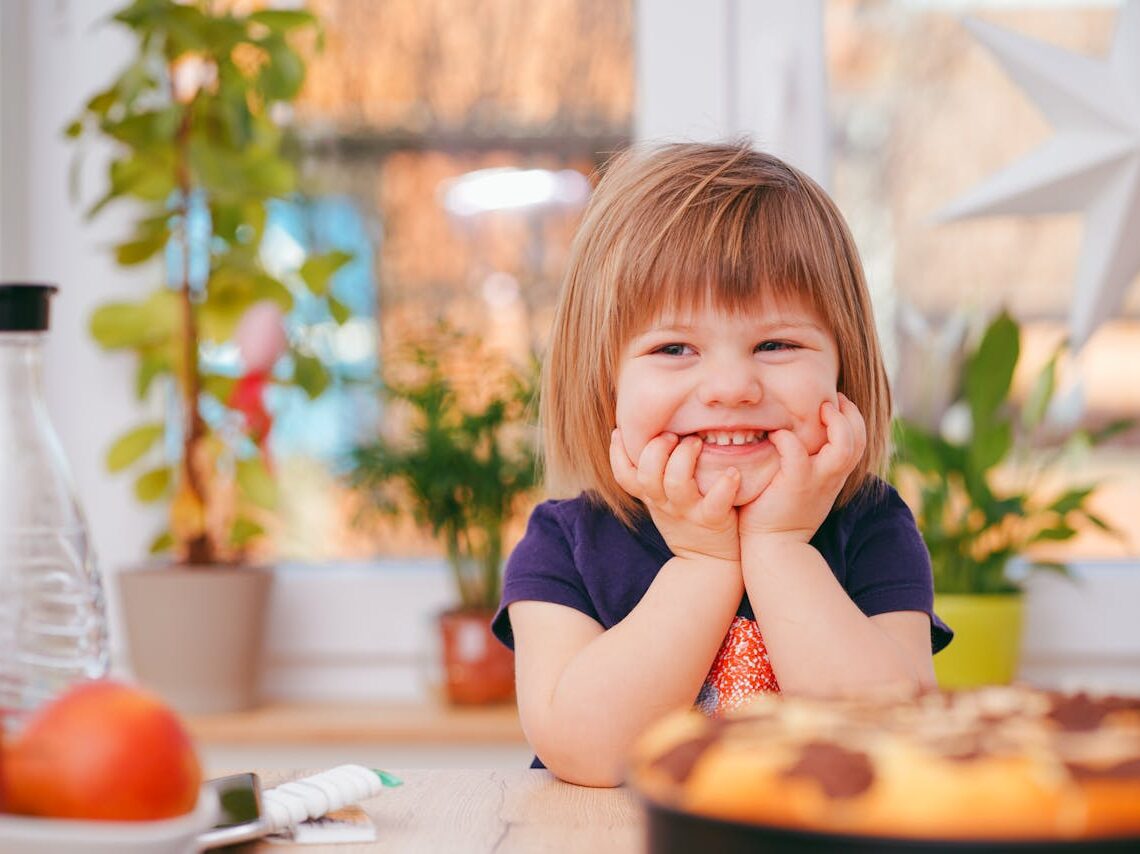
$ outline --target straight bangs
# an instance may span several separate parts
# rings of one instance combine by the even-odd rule
[[[797,300],[807,303],[834,332],[836,306],[841,277],[831,246],[819,251],[825,240],[822,231],[781,187],[751,186],[725,188],[710,186],[705,197],[694,198],[658,226],[652,239],[641,244],[644,248],[631,255],[615,279],[616,342],[623,346],[663,314],[687,314],[711,308],[731,314],[752,311],[768,302]]]

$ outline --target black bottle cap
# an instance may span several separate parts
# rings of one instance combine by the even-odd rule
[[[46,331],[49,326],[49,304],[51,296],[58,291],[57,285],[37,283],[0,282],[0,332],[25,331]]]

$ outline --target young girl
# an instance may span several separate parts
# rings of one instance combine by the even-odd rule
[[[541,402],[548,481],[579,497],[541,503],[508,563],[495,634],[515,649],[519,717],[539,760],[565,781],[594,786],[618,785],[630,743],[648,724],[672,709],[696,704],[711,715],[734,707],[759,690],[840,696],[885,690],[914,692],[934,685],[931,655],[950,641],[950,631],[932,614],[932,577],[927,552],[908,509],[894,491],[871,473],[884,468],[891,405],[869,299],[855,245],[837,208],[817,184],[787,164],[743,145],[676,144],[649,151],[629,150],[612,162],[589,204],[572,251],[548,351]]]

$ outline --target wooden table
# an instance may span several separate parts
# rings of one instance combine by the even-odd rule
[[[404,854],[436,854],[447,852],[540,854],[544,852],[595,854],[640,854],[646,847],[643,809],[629,788],[597,789],[562,783],[547,771],[526,769],[482,770],[392,770],[404,783],[360,804],[376,824],[378,839],[375,843],[291,846],[262,842],[242,846],[239,850],[275,854],[292,849],[301,854],[355,854],[359,852],[400,852]],[[289,775],[268,771],[262,774],[263,786],[270,787],[303,773]]]

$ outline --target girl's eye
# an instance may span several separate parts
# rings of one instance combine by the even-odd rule
[[[755,352],[775,352],[785,350],[797,349],[797,345],[782,341],[763,341],[756,345]]]
[[[669,356],[678,356],[687,355],[691,350],[688,345],[679,343],[669,343],[658,348],[655,352]]]

